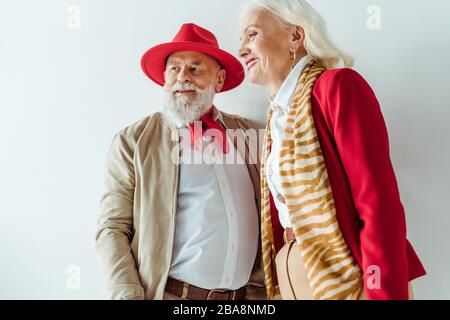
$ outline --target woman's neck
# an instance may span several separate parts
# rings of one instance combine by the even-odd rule
[[[272,79],[274,80],[268,85],[272,97],[275,97],[276,95],[279,91],[282,85],[288,76],[291,70],[292,69],[287,68],[286,69],[282,71],[277,75],[276,79]]]
[[[291,64],[287,64],[285,68],[280,72],[279,73],[276,78],[274,78],[272,82],[268,85],[269,91],[270,89],[271,94],[270,96],[274,98],[279,91],[284,82],[289,75],[290,73],[301,59],[307,55],[308,54],[304,53],[296,58],[294,62]]]

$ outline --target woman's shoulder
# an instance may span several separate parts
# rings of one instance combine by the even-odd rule
[[[346,95],[356,93],[354,92],[363,93],[361,92],[373,94],[373,92],[370,86],[361,74],[353,69],[347,68],[338,68],[340,69],[327,70],[322,73],[317,80],[314,86],[314,95],[318,97],[329,97],[329,95],[340,94]]]
[[[330,85],[330,83],[339,84],[344,84],[350,82],[366,82],[364,78],[356,70],[349,68],[339,68],[337,69],[327,70],[323,72],[317,81],[319,84],[326,85]]]
[[[336,114],[338,112],[348,111],[367,110],[371,106],[378,106],[377,98],[372,88],[363,77],[355,70],[348,68],[341,68],[339,69],[327,70],[322,73],[316,82],[313,89],[314,101],[319,104],[324,113]]]

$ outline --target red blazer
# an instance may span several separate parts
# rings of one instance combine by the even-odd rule
[[[312,106],[313,116],[328,172],[336,207],[337,220],[348,245],[364,274],[364,286],[369,299],[408,299],[408,282],[426,273],[413,248],[406,238],[406,227],[404,209],[401,202],[395,174],[390,160],[388,134],[378,101],[373,91],[364,79],[356,72],[350,69],[338,69],[324,72],[317,81],[313,89]],[[277,211],[272,201],[271,210],[275,241],[277,252],[283,245],[283,229],[279,222]],[[372,271],[371,266],[378,266],[380,271],[380,288],[370,288]]]

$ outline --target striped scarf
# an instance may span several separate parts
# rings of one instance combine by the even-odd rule
[[[283,193],[296,238],[296,242],[300,249],[302,258],[313,293],[315,299],[358,299],[363,289],[362,272],[348,247],[340,230],[336,216],[335,206],[327,171],[321,149],[312,114],[311,101],[312,90],[316,81],[325,68],[312,59],[305,67],[302,73],[289,110],[280,157],[280,173]],[[271,142],[270,125],[273,111],[269,108],[262,156],[261,175],[262,202],[261,207],[261,231],[264,272],[268,298],[273,299],[276,292],[276,287],[274,282],[275,258],[276,254],[272,229],[270,206],[270,193],[265,174],[265,165],[271,149]]]

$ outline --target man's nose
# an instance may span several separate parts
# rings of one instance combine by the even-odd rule
[[[180,83],[187,83],[191,82],[191,79],[189,75],[186,71],[187,70],[181,69],[177,76],[177,81]]]

